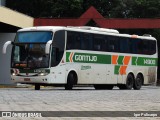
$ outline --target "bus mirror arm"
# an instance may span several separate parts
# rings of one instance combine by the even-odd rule
[[[46,43],[45,52],[47,54],[49,54],[50,50],[50,45],[52,44],[52,40],[50,40]]]
[[[3,46],[3,48],[2,53],[5,54],[6,54],[6,52],[8,45],[13,44],[13,42],[11,41],[7,41]]]

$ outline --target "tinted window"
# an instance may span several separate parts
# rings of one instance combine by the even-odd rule
[[[111,52],[120,52],[119,46],[119,42],[118,37],[114,36],[107,36],[108,44],[108,51]]]
[[[61,30],[63,31],[59,31],[55,32],[55,33],[52,45],[52,49],[51,60],[51,66],[55,66],[58,65],[62,58],[64,52],[65,40],[65,31]]]
[[[45,42],[49,42],[47,41],[52,40],[52,35],[54,34],[50,31],[38,31],[34,32],[21,32],[17,33],[16,37],[15,42],[19,42],[32,43]]]
[[[149,55],[157,53],[156,52],[156,41],[141,39],[135,39],[129,38],[130,41],[129,42],[130,44],[129,45],[131,52],[131,53],[136,54],[148,54]]]
[[[156,53],[156,41],[139,39],[137,38],[121,37],[108,35],[104,35],[88,33],[78,32],[72,32],[68,31],[67,40],[67,49],[74,49],[89,50],[100,51],[115,52],[124,53],[141,54],[148,54],[150,55]]]
[[[81,47],[81,41],[82,37],[81,39],[81,33],[75,32],[67,32],[67,44],[66,49],[80,49]]]
[[[82,50],[93,50],[93,39],[92,34],[86,33],[82,33],[81,47]]]
[[[94,35],[94,41],[93,46],[93,50],[98,51],[106,51],[107,45],[106,47],[107,43],[107,40],[106,40],[104,35],[100,35],[96,34],[98,35]]]
[[[119,37],[120,48],[120,52],[125,53],[130,53],[130,46],[129,48],[130,44],[129,39],[126,37]]]
[[[149,49],[150,47],[149,51],[149,54],[155,54],[156,52],[156,41],[149,41],[149,46],[150,44]]]

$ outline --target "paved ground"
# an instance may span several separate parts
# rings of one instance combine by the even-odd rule
[[[34,88],[0,88],[0,111],[160,111],[160,87],[152,86],[141,87],[143,88],[140,90],[120,90],[117,88],[112,89],[114,90],[96,90],[92,87],[77,87],[73,89],[75,90],[70,91],[64,90],[64,88],[62,87],[55,88],[57,87],[42,88],[40,91],[35,91]],[[85,118],[57,118],[55,119],[68,119],[66,120],[75,119],[80,120]],[[110,119],[110,118],[86,118],[87,119],[99,120]],[[118,118],[124,120],[129,118]],[[49,120],[54,118],[46,118],[49,119]],[[145,119],[143,118],[137,118],[138,119]],[[37,118],[32,118],[35,119],[39,119]],[[112,118],[113,119],[118,119],[116,118]],[[135,119],[135,118],[131,118],[131,119]],[[147,118],[148,120],[151,118]],[[157,119],[159,118],[155,118],[153,119]],[[43,119],[45,118],[40,118]]]

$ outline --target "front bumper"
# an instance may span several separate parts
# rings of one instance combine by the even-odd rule
[[[35,77],[31,76],[22,76],[24,77],[20,76],[15,76],[11,75],[11,78],[12,82],[17,83],[22,83],[33,84],[37,83],[48,84],[50,83],[50,80],[48,76],[33,76]]]

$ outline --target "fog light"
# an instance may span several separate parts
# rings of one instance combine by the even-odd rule
[[[11,74],[14,76],[16,76],[16,74],[14,73]]]

